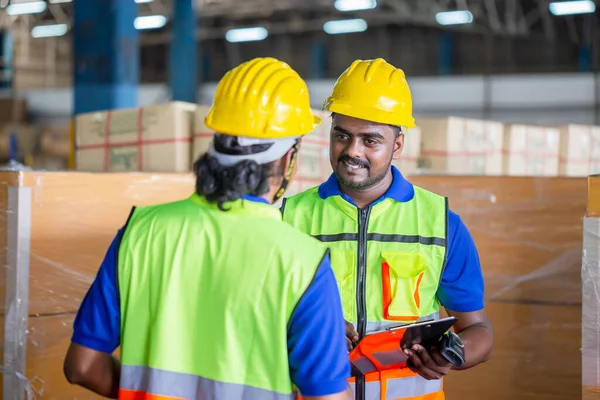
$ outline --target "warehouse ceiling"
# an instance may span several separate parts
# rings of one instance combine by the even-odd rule
[[[195,0],[197,15],[197,35],[200,59],[198,66],[201,81],[215,81],[234,65],[256,56],[273,56],[289,62],[303,75],[313,78],[334,78],[356,58],[382,57],[404,69],[408,75],[487,74],[590,71],[600,66],[599,42],[597,13],[556,17],[549,11],[550,0]],[[14,61],[19,68],[64,76],[64,80],[70,80],[70,31],[72,24],[72,0],[43,0],[43,11],[21,15],[7,15],[6,6],[36,2],[41,0],[0,0],[0,28],[9,27],[14,33],[21,57]],[[147,82],[166,82],[168,78],[173,0],[135,0],[138,5],[138,17],[163,16],[164,25],[140,31],[141,80]],[[263,38],[239,44],[226,37],[231,29],[257,27],[265,34]],[[360,20],[364,29],[350,34],[332,34],[324,28],[329,21]],[[34,29],[60,23],[66,35],[46,41],[32,38]],[[470,23],[445,25],[440,18],[441,13],[458,10],[469,15]],[[344,11],[338,2],[365,2],[372,5],[362,10]]]
[[[548,0],[378,0],[375,9],[343,12],[336,9],[332,0],[197,0],[196,7],[198,14],[198,39],[220,39],[229,28],[260,24],[267,28],[270,35],[321,31],[326,21],[335,19],[362,18],[371,26],[407,26],[440,27],[435,17],[438,12],[453,10],[469,10],[473,16],[473,23],[442,27],[447,30],[485,33],[514,36],[544,35],[550,39],[558,35],[567,36],[574,42],[580,42],[586,28],[581,22],[581,16],[563,17],[557,20],[548,10]],[[71,25],[72,2],[68,0],[47,0],[48,4],[44,12],[34,14],[11,16],[0,10],[0,26],[23,25],[29,29],[37,25],[54,23]],[[164,15],[169,19],[172,8],[172,0],[138,0],[139,15]],[[168,43],[168,23],[163,30],[143,32],[142,39],[143,44]],[[0,6],[31,2],[35,0],[0,0]]]

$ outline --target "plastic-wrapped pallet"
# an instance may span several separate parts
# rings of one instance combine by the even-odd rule
[[[559,154],[559,129],[554,127],[514,124],[507,125],[504,140],[504,174],[511,176],[558,176]]]
[[[595,126],[576,125],[573,124],[560,127],[560,148],[559,175],[564,176],[578,176],[583,177],[598,173],[600,173],[600,127]]]
[[[419,159],[421,152],[421,128],[418,126],[411,129],[405,134],[404,143],[404,147],[400,156],[399,159],[393,161],[393,163],[401,172],[405,176],[409,176],[417,174],[419,169]]]
[[[499,122],[455,117],[446,118],[420,118],[417,122],[421,130],[421,154],[424,172],[437,174],[468,175],[501,175],[503,168],[502,148],[503,142],[503,124]]]
[[[583,396],[584,400],[600,399],[600,294],[599,290],[600,276],[600,175],[588,176],[588,202],[586,216],[583,223],[583,241],[582,282],[582,376]]]
[[[195,110],[198,105],[181,102],[171,102],[169,103],[131,109],[123,109],[82,114],[76,117],[76,169],[80,171],[93,172],[132,172],[136,171],[153,172],[189,172],[191,163],[191,145]]]
[[[298,169],[296,177],[292,184],[285,193],[285,197],[298,193],[317,185],[326,180],[332,171],[329,161],[329,133],[331,122],[329,115],[321,111],[313,110],[314,114],[322,118],[322,122],[314,131],[303,137],[302,144],[298,159]],[[194,134],[194,159],[205,153],[208,149],[214,133],[204,124],[204,120],[209,110],[209,106],[199,106],[196,111]]]

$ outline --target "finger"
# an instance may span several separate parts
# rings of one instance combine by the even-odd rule
[[[453,365],[449,362],[443,357],[438,349],[434,347],[432,347],[430,351],[430,354],[432,359],[437,365],[446,369],[451,367]]]
[[[405,352],[409,358],[410,363],[411,363],[413,368],[411,368],[412,371],[419,374],[419,375],[428,380],[440,379],[442,375],[424,365],[418,353],[411,350],[406,350]]]
[[[412,348],[419,356],[423,364],[427,367],[431,369],[435,369],[438,367],[431,357],[428,351],[423,346],[419,345],[414,345]]]
[[[353,346],[352,342],[348,337],[347,339],[347,343],[348,351],[349,351],[353,350]]]

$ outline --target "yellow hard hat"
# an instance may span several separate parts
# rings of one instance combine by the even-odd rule
[[[321,122],[321,118],[315,116],[310,107],[309,93],[307,85],[297,72],[286,63],[270,57],[265,58],[255,58],[240,65],[227,72],[218,84],[212,105],[205,119],[205,125],[218,133],[245,137],[271,139],[298,137],[312,132]]]
[[[331,96],[325,101],[323,109],[332,112],[370,121],[409,128],[415,127],[415,121],[412,115],[412,96],[404,72],[380,58],[372,60],[357,60],[337,79]]]

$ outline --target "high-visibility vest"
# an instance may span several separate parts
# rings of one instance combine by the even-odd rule
[[[121,315],[121,377],[119,399],[127,400],[220,399],[264,399],[275,400],[292,399],[295,395],[289,372],[287,338],[287,326],[296,305],[309,285],[328,250],[321,243],[283,223],[278,209],[270,205],[241,200],[226,204],[229,210],[224,212],[195,194],[185,200],[159,205],[133,208],[126,226],[118,253],[118,281]]]
[[[448,208],[447,199],[415,186],[414,198],[406,202],[399,202],[388,197],[373,206],[362,209],[358,209],[338,195],[323,199],[319,196],[317,187],[287,199],[282,206],[284,220],[296,228],[317,238],[330,247],[332,265],[340,291],[346,321],[354,323],[360,336],[394,325],[432,319],[439,319],[439,303],[436,294],[446,260]],[[354,389],[356,393],[366,391],[366,399],[414,399],[439,400],[444,398],[441,380],[428,381],[406,368],[380,373],[371,373],[359,379]]]

